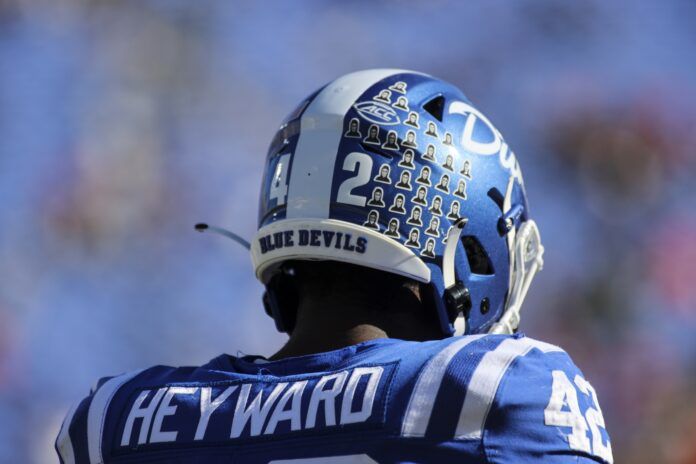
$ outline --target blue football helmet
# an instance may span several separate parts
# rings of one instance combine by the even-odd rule
[[[298,300],[288,296],[288,280],[292,273],[283,264],[293,260],[329,260],[350,263],[401,275],[425,284],[431,291],[443,335],[486,332],[511,333],[518,328],[520,307],[534,274],[542,267],[543,250],[535,223],[529,217],[525,188],[517,159],[493,124],[455,86],[423,73],[394,69],[377,69],[352,73],[338,78],[309,96],[283,121],[269,148],[261,190],[257,234],[251,243],[251,252],[257,278],[266,286],[265,307],[281,331],[291,332]]]

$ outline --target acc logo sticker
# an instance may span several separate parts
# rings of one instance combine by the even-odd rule
[[[354,105],[354,107],[361,117],[371,122],[383,125],[395,125],[401,122],[399,117],[396,112],[388,105],[377,102],[363,102]]]

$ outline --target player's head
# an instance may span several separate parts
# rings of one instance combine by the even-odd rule
[[[518,311],[534,273],[540,268],[542,249],[535,223],[530,219],[522,176],[514,154],[492,123],[454,86],[428,75],[408,71],[379,69],[357,72],[340,77],[306,98],[283,123],[269,147],[260,199],[258,232],[252,243],[252,256],[257,276],[267,288],[266,306],[281,330],[291,332],[295,298],[282,296],[291,287],[292,273],[287,269],[288,263],[326,261],[348,263],[417,281],[428,295],[423,301],[437,317],[443,337],[459,331],[470,333],[515,331],[518,323]],[[403,220],[399,224],[399,239],[386,236],[377,228],[363,225],[372,208],[367,202],[376,185],[384,188],[384,198],[394,198],[402,186],[378,181],[378,174],[385,178],[401,162],[405,149],[413,149],[414,172],[421,172],[427,164],[434,179],[449,174],[449,180],[467,188],[466,195],[438,191],[438,203],[433,212],[425,206],[421,215],[424,226],[414,227]],[[410,147],[397,146],[385,162],[385,153],[380,147],[346,135],[353,117],[371,124],[376,116],[366,109],[392,97],[386,90],[398,81],[404,82],[409,106],[416,113],[420,128],[392,119],[388,125],[368,129],[372,138],[393,130],[397,139],[409,142]],[[447,218],[448,240],[433,240],[432,257],[423,261],[419,250],[405,243],[417,237],[440,211],[451,211],[453,201],[459,201],[460,220],[453,224]],[[452,152],[444,167],[424,158],[416,140],[424,140],[426,128],[445,137],[436,141],[430,136],[434,149]],[[452,171],[451,165],[463,163],[465,157],[477,176],[464,185],[459,171]],[[380,213],[379,224],[385,224],[405,213],[384,208]],[[422,185],[408,202],[423,202],[429,195]]]

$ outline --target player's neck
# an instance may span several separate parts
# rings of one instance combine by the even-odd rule
[[[270,359],[274,360],[313,354],[335,350],[360,343],[381,338],[388,338],[388,334],[380,328],[370,324],[360,324],[352,327],[340,330],[325,330],[315,331],[296,329],[286,344],[275,354]]]
[[[296,325],[288,341],[271,359],[280,359],[330,351],[380,338],[396,338],[408,340],[423,340],[437,338],[424,329],[424,323],[418,316],[420,308],[416,306],[408,310],[395,313],[362,298],[346,296],[341,298],[332,298],[329,302],[322,299],[307,299],[300,304]],[[406,300],[394,302],[402,307],[406,306],[420,305],[420,301],[412,296],[410,301]]]

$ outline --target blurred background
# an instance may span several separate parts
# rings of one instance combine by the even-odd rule
[[[285,341],[263,312],[249,257],[240,246],[220,237],[195,234],[192,225],[201,220],[227,226],[249,238],[255,230],[257,195],[266,148],[280,121],[306,94],[343,73],[371,67],[401,67],[424,71],[455,83],[491,118],[515,150],[523,168],[532,209],[546,246],[546,265],[526,301],[522,328],[527,334],[565,347],[597,389],[618,463],[696,463],[696,56],[696,2],[439,1],[243,2],[216,1],[0,0],[0,463],[57,463],[52,444],[68,406],[84,396],[97,378],[153,364],[200,364],[223,352],[271,354]]]

